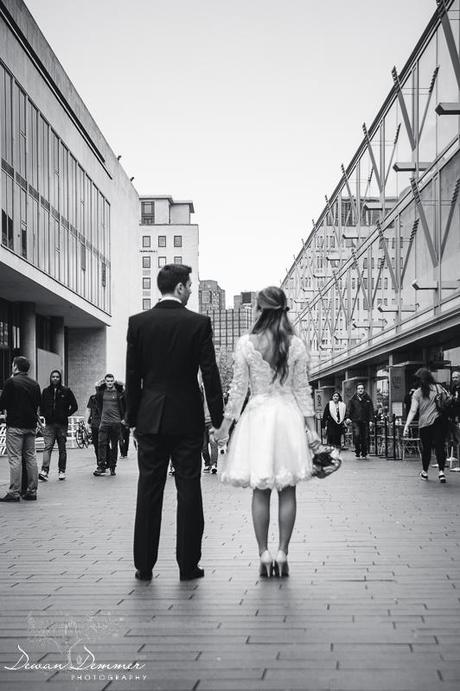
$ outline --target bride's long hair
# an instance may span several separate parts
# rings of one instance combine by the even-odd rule
[[[273,378],[273,383],[278,377],[282,385],[285,381],[289,373],[288,358],[290,338],[295,332],[293,327],[287,316],[288,309],[286,295],[282,289],[275,286],[270,286],[258,292],[257,301],[257,308],[260,313],[251,331],[252,334],[261,334],[267,332],[272,336],[274,358],[273,367],[275,371]]]

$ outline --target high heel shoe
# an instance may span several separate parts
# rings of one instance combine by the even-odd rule
[[[287,560],[287,556],[285,552],[281,550],[279,550],[275,559],[275,572],[277,576],[281,578],[289,576],[289,568]]]
[[[270,578],[272,574],[273,568],[273,560],[271,555],[269,551],[265,550],[260,556],[260,566],[259,573],[260,577],[265,578]]]

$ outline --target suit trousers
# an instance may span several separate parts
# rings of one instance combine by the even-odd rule
[[[201,453],[203,434],[189,435],[136,434],[138,445],[138,458],[139,474],[134,539],[134,563],[138,570],[147,572],[152,570],[157,560],[162,516],[163,496],[169,462],[170,458],[175,469],[174,479],[177,491],[176,558],[181,574],[187,574],[197,566],[201,556],[201,544],[204,527],[204,521],[201,488]]]
[[[355,453],[357,457],[362,456],[366,456],[368,452],[369,440],[369,423],[362,421],[353,421],[352,424],[353,441],[355,446]]]

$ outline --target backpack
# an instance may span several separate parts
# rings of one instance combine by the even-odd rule
[[[451,407],[452,403],[452,397],[441,385],[435,384],[436,388],[436,392],[434,400],[436,408],[440,416],[441,415],[445,415]]]

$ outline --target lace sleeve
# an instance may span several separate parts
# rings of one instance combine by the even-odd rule
[[[308,372],[309,356],[304,344],[299,338],[298,345],[299,354],[294,363],[293,380],[293,392],[299,407],[304,417],[310,417],[314,416],[314,407],[311,389],[308,378]]]
[[[224,417],[233,420],[238,420],[247,394],[249,381],[249,371],[247,361],[244,354],[243,346],[244,342],[243,337],[237,344],[234,355],[234,366],[232,383],[230,388],[229,397],[224,413]]]

